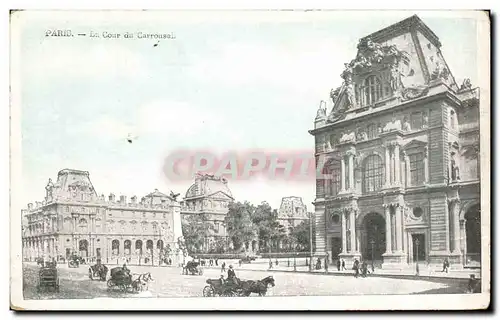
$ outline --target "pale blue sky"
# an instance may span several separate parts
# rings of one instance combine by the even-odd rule
[[[307,130],[311,129],[320,100],[327,100],[330,89],[341,84],[340,74],[345,63],[354,58],[359,38],[412,15],[413,12],[364,13],[331,11],[320,13],[289,12],[285,13],[245,12],[205,13],[144,13],[140,15],[73,15],[63,12],[50,19],[42,14],[26,18],[21,37],[21,94],[24,201],[43,200],[45,184],[50,176],[53,180],[60,169],[71,168],[89,171],[97,192],[141,196],[156,188],[168,193],[171,189],[184,195],[191,182],[175,183],[166,179],[161,170],[162,161],[170,151],[180,147],[211,149],[218,151],[263,148],[279,151],[298,150],[313,150],[314,142]],[[424,12],[418,15],[440,37],[444,56],[459,84],[466,77],[477,84],[476,25],[474,18],[459,18],[457,14]],[[286,182],[261,180],[250,182],[228,181],[236,199],[259,203],[265,200],[277,208],[282,197],[293,195],[303,197],[309,209],[313,211],[314,182]],[[44,30],[56,27],[73,29],[75,33],[93,31],[175,33],[177,39],[161,41],[156,48],[153,40],[114,40],[79,38],[45,38]],[[139,137],[132,145],[126,142],[127,132],[133,132]]]

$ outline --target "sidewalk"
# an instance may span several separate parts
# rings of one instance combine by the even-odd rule
[[[447,273],[443,272],[435,267],[433,268],[423,265],[419,267],[419,276],[417,276],[415,266],[409,266],[408,268],[400,269],[387,269],[375,268],[374,274],[370,274],[367,276],[384,277],[388,277],[404,279],[423,279],[427,278],[444,279],[468,279],[472,273],[476,278],[480,278],[481,274],[480,269],[451,270]],[[229,264],[232,264],[236,270],[261,271],[286,272],[307,273],[318,275],[330,275],[353,276],[354,271],[349,269],[344,271],[338,271],[337,269],[330,268],[326,274],[324,269],[309,271],[309,267],[302,265],[296,267],[296,271],[294,271],[293,264],[289,268],[286,260],[284,263],[280,261],[278,266],[273,265],[273,269],[269,269],[269,264],[261,262],[253,262],[249,264],[242,264],[240,267],[237,261],[231,261],[225,260],[226,264],[226,271]],[[202,268],[216,269],[220,270],[220,266],[205,266]],[[371,273],[371,269],[369,265],[369,270]]]

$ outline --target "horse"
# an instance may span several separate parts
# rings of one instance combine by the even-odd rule
[[[250,296],[251,293],[256,293],[260,295],[258,296],[265,296],[267,292],[268,289],[275,286],[275,281],[272,275],[267,277],[261,280],[253,281],[255,280],[240,281],[240,285],[243,292],[242,296]]]
[[[148,290],[148,284],[150,281],[154,281],[154,279],[152,277],[150,272],[148,272],[138,276],[138,278],[132,282],[132,287],[135,291],[139,292],[140,291]]]

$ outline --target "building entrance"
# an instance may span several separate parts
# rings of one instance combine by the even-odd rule
[[[373,212],[366,215],[364,219],[363,228],[364,226],[363,249],[362,247],[363,258],[367,260],[382,260],[382,256],[385,251],[386,244],[385,225],[385,219],[378,213]]]

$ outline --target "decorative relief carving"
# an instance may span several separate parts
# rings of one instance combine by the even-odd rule
[[[386,124],[382,130],[384,132],[396,131],[400,131],[402,128],[401,120],[395,118],[397,117],[393,116],[392,120]]]
[[[410,87],[403,88],[403,89],[401,93],[401,97],[403,101],[416,99],[424,96],[428,94],[429,88],[426,86],[412,86]]]
[[[347,131],[343,133],[339,141],[340,143],[355,142],[356,140],[356,136],[354,131],[350,131],[350,132]]]

